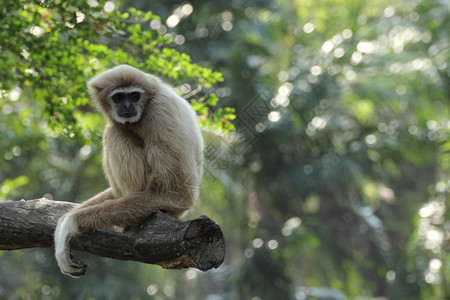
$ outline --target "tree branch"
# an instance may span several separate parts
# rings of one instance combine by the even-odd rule
[[[192,267],[205,271],[210,269],[219,267],[223,262],[225,251],[224,237],[220,227],[205,215],[191,221],[184,221],[159,211],[151,215],[141,226],[128,228],[122,233],[110,229],[90,230],[72,239],[71,244],[73,249],[84,251],[100,256],[122,260],[130,260],[159,265],[164,268],[177,269]],[[0,250],[12,250],[35,247],[52,247],[54,231],[59,217],[78,205],[74,203],[43,199],[0,202]]]

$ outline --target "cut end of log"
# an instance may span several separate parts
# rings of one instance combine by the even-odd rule
[[[151,216],[144,224],[137,228],[130,228],[127,232],[139,235],[133,247],[136,256],[147,257],[149,253],[158,254],[157,257],[164,257],[167,259],[149,262],[160,266],[167,269],[179,269],[193,267],[203,271],[219,267],[223,262],[225,254],[225,244],[222,230],[215,222],[206,216],[202,216],[194,220],[188,221],[183,221],[171,215],[158,211]],[[158,248],[152,247],[155,243],[160,246]]]
[[[202,271],[206,271],[213,268],[217,268],[223,263],[225,254],[225,244],[222,230],[216,223],[206,216],[201,216],[201,217],[190,222],[190,224],[185,233],[184,239],[187,243],[187,252],[175,259],[157,263],[160,266],[167,269],[178,269],[192,267],[196,268]]]
[[[186,239],[192,243],[193,247],[189,252],[196,264],[196,268],[205,271],[210,269],[219,267],[223,262],[225,254],[225,244],[222,230],[216,223],[206,216],[201,216],[201,217],[192,221],[185,235]]]

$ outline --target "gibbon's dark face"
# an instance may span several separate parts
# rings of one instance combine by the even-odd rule
[[[139,87],[124,87],[113,90],[110,96],[113,108],[112,116],[115,121],[122,124],[133,123],[138,122],[141,118],[144,99],[145,93],[143,89]]]
[[[136,116],[137,112],[135,107],[135,103],[139,101],[141,97],[141,93],[136,91],[130,93],[118,92],[113,95],[112,96],[112,100],[117,106],[118,104],[117,112],[118,116],[124,118],[130,118]]]

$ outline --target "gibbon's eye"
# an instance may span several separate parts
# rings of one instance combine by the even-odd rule
[[[125,96],[124,94],[119,92],[120,93],[116,93],[111,97],[113,102],[116,104],[117,104],[123,101]]]
[[[137,102],[139,101],[141,97],[141,93],[139,92],[130,92],[132,93],[128,94],[128,98],[133,102]]]

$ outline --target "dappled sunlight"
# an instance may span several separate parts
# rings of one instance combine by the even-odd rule
[[[450,240],[450,223],[445,219],[446,205],[445,197],[442,195],[435,200],[427,203],[418,211],[420,218],[418,230],[419,235],[425,249],[430,250],[433,254],[438,256],[429,260],[428,267],[423,274],[425,281],[430,284],[438,284],[442,283],[443,275],[441,268],[443,263],[439,256],[445,246]],[[445,193],[447,188],[446,183],[441,182],[436,185],[437,192],[441,193]]]

